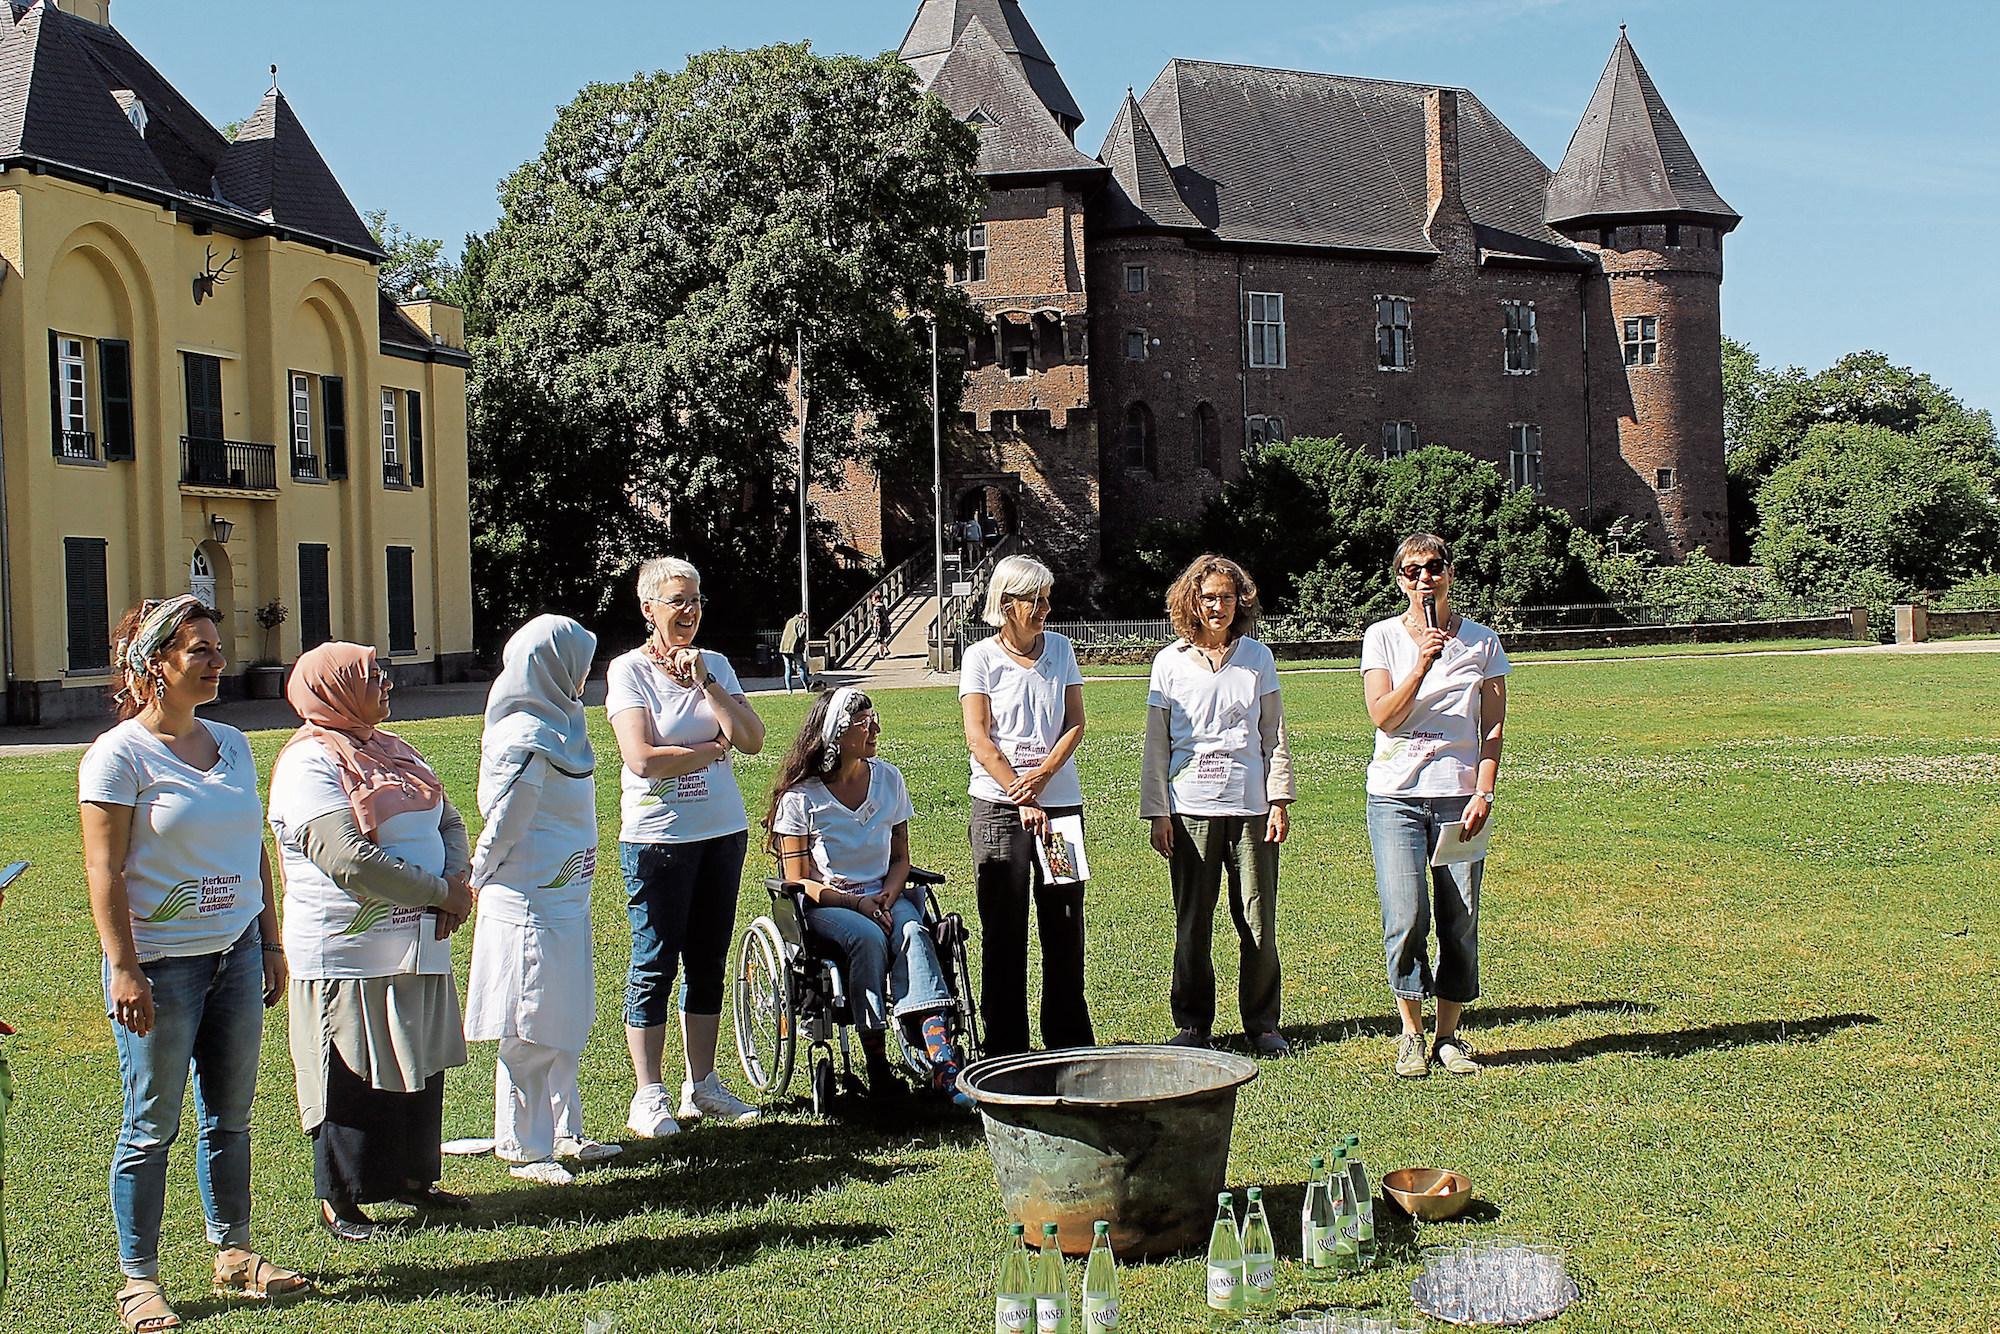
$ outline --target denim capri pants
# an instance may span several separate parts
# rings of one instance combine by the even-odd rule
[[[681,977],[679,1010],[698,1015],[721,1014],[729,949],[732,941],[741,874],[747,853],[747,830],[700,841],[650,844],[620,843],[621,864],[627,891],[632,943],[626,990],[625,1023],[633,1029],[665,1026],[671,1011],[669,997],[678,971]]]
[[[1415,1000],[1431,997],[1461,1003],[1473,1002],[1479,994],[1478,957],[1478,911],[1484,861],[1435,868],[1428,865],[1442,828],[1460,820],[1471,794],[1448,797],[1394,797],[1368,794],[1365,814],[1373,853],[1382,919],[1388,980],[1397,998]],[[1429,937],[1434,923],[1438,954],[1434,972],[1429,956]]]

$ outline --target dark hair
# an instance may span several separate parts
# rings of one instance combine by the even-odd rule
[[[777,837],[774,827],[780,801],[784,793],[810,779],[823,778],[827,773],[828,744],[822,738],[824,723],[836,691],[827,691],[816,699],[775,771],[763,826],[767,833],[766,848],[773,853],[777,853]],[[872,700],[866,693],[856,691],[860,711],[873,708]]]
[[[149,599],[130,608],[117,620],[110,639],[110,699],[115,716],[122,722],[136,717],[151,700],[153,678],[146,674],[132,674],[125,660],[127,646],[136,634],[147,613],[157,604]],[[162,654],[180,643],[189,624],[206,619],[220,628],[222,616],[213,607],[197,604],[186,613],[174,635],[161,650]]]
[[[1201,622],[1199,598],[1202,584],[1212,575],[1221,574],[1233,580],[1237,597],[1235,616],[1228,631],[1231,641],[1248,634],[1254,627],[1259,613],[1257,587],[1247,572],[1237,562],[1210,552],[1197,557],[1172,584],[1166,596],[1166,609],[1174,632],[1181,638],[1192,641]]]
[[[1405,537],[1397,548],[1391,563],[1392,573],[1400,574],[1402,567],[1410,557],[1419,555],[1440,557],[1449,565],[1453,562],[1449,546],[1440,536],[1427,532],[1417,532]]]

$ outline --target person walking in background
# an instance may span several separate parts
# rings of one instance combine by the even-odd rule
[[[512,1176],[546,1185],[568,1185],[576,1179],[561,1160],[591,1163],[618,1155],[619,1149],[584,1136],[578,1079],[581,1054],[596,1013],[590,907],[598,848],[594,756],[581,699],[596,651],[597,637],[571,618],[545,615],[528,622],[509,640],[486,706],[477,801],[484,824],[472,858],[471,883],[478,904],[465,1032],[470,1041],[497,1041],[494,1154],[513,1165]]]
[[[889,608],[882,593],[879,590],[871,594],[870,605],[873,631],[875,635],[878,661],[888,656],[891,636],[891,621]]]
[[[1473,1074],[1480,1069],[1472,1047],[1459,1030],[1463,1008],[1478,997],[1478,920],[1484,860],[1434,867],[1429,864],[1444,833],[1462,825],[1465,838],[1477,835],[1492,813],[1503,741],[1509,661],[1495,632],[1454,612],[1450,598],[1453,571],[1449,546],[1436,534],[1418,533],[1403,539],[1391,567],[1409,606],[1402,615],[1371,624],[1364,638],[1361,664],[1367,709],[1377,731],[1367,777],[1367,822],[1375,865],[1389,981],[1402,1021],[1393,1068],[1400,1077],[1422,1077],[1434,1062],[1453,1074]],[[1436,1031],[1431,1053],[1425,1051],[1423,1006],[1436,995]],[[1433,903],[1439,954],[1435,971],[1428,956]]]
[[[963,532],[965,568],[969,573],[983,558],[985,536],[979,514],[975,512],[965,520]]]
[[[638,597],[650,633],[645,645],[615,659],[609,666],[606,708],[622,759],[620,851],[632,936],[625,1005],[626,1036],[637,1085],[626,1125],[639,1137],[662,1137],[680,1130],[662,1078],[664,1039],[675,975],[681,973],[680,1008],[686,1075],[679,1104],[679,1119],[754,1120],[758,1110],[725,1090],[714,1067],[727,963],[747,842],[748,819],[730,758],[732,750],[755,756],[764,746],[765,725],[751,707],[726,656],[694,647],[706,604],[696,567],[681,559],[647,560],[638,574]],[[803,636],[804,614],[795,619]]]
[[[809,624],[805,611],[800,611],[788,619],[781,633],[779,646],[786,693],[792,693],[792,679],[795,671],[798,676],[802,687],[810,691],[814,688],[809,659]]]
[[[378,1228],[362,1206],[393,1201],[428,1211],[460,1211],[470,1206],[464,1197],[438,1188],[445,1070],[465,1064],[466,1054],[449,938],[472,912],[466,828],[431,767],[411,745],[382,727],[391,714],[391,680],[372,647],[335,641],[302,654],[287,681],[287,701],[304,722],[279,755],[271,777],[269,819],[281,853],[285,884],[285,952],[291,968],[290,1038],[302,1127],[314,1140],[314,1186],[323,1228],[344,1243],[373,1240]]]
[[[971,842],[982,936],[982,1009],[986,1022],[986,1055],[999,1056],[1028,1050],[1027,966],[1029,909],[1032,898],[1042,952],[1041,1037],[1049,1049],[1095,1045],[1085,985],[1085,883],[1053,884],[1046,879],[1036,845],[1050,837],[1050,820],[1083,815],[1081,789],[1073,760],[1085,729],[1083,679],[1071,641],[1047,629],[1054,575],[1044,564],[1026,556],[1011,556],[999,562],[988,585],[983,618],[999,632],[969,649],[962,665],[959,692],[970,760]]]
[[[1216,1011],[1216,987],[1211,955],[1214,911],[1225,874],[1241,951],[1239,1002],[1247,1038],[1260,1055],[1285,1055],[1290,1047],[1279,1031],[1281,976],[1276,917],[1279,851],[1289,834],[1289,806],[1296,795],[1274,658],[1267,646],[1248,636],[1258,616],[1257,588],[1239,564],[1216,555],[1199,556],[1169,589],[1166,611],[1179,638],[1156,656],[1149,685],[1140,814],[1150,821],[1152,848],[1169,861],[1177,926],[1170,1005],[1176,1027],[1173,1045],[1208,1046]]]
[[[192,1070],[199,1121],[197,1175],[218,1290],[266,1300],[303,1292],[308,1281],[250,1251],[252,1215],[250,1125],[265,1011],[287,983],[254,761],[241,731],[195,717],[195,709],[216,699],[225,660],[216,613],[188,595],[133,608],[119,620],[111,652],[119,722],[89,747],[79,766],[78,793],[90,903],[103,953],[102,988],[118,1056],[123,1116],[108,1179],[124,1283],[115,1301],[126,1329],[163,1331],[181,1323],[159,1282],[159,1251],[169,1154],[181,1128],[185,1092]]]

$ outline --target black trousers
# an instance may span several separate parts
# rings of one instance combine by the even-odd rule
[[[987,1056],[1000,1056],[1030,1050],[1027,992],[1028,929],[1031,898],[1042,952],[1041,1038],[1047,1050],[1096,1045],[1084,988],[1085,949],[1084,884],[1056,885],[1044,883],[1032,836],[1022,827],[1017,807],[974,798],[970,830],[981,931],[982,986],[981,1002]],[[1049,808],[1050,817],[1081,815],[1080,807]]]
[[[329,1046],[325,1120],[313,1131],[315,1192],[319,1198],[337,1205],[371,1204],[430,1187],[441,1178],[441,1135],[445,1072],[434,1073],[420,1092],[398,1093],[375,1089],[348,1068],[336,1047]]]

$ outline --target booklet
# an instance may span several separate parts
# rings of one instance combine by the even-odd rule
[[[1429,866],[1438,867],[1482,861],[1486,857],[1493,825],[1490,817],[1477,834],[1469,840],[1465,839],[1463,822],[1454,822],[1441,827],[1436,848],[1429,861]]]
[[[1045,880],[1052,884],[1071,884],[1086,881],[1090,876],[1084,849],[1082,819],[1079,814],[1050,819],[1046,838],[1036,842],[1037,854]]]

